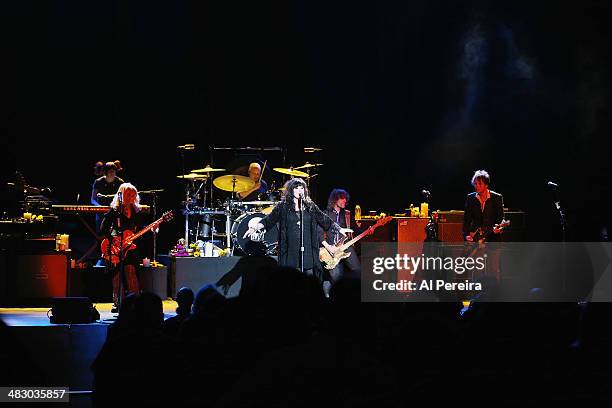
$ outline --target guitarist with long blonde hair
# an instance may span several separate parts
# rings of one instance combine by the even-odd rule
[[[102,235],[112,240],[113,237],[119,236],[125,231],[137,232],[139,226],[142,225],[140,214],[141,209],[140,204],[140,199],[136,187],[129,183],[121,184],[110,205],[111,209],[105,215],[100,227]],[[132,293],[139,294],[140,288],[136,272],[139,261],[137,250],[129,250],[123,259],[124,290],[127,289],[127,294]],[[108,267],[110,268],[113,275],[113,301],[116,307],[119,299],[120,283],[120,265],[107,262]]]

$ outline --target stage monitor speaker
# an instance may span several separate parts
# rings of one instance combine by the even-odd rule
[[[18,299],[50,299],[56,297],[63,297],[67,295],[67,280],[70,264],[69,257],[69,253],[61,253],[24,254],[17,254],[15,257],[15,268],[14,285],[11,289],[11,295]]]
[[[99,319],[100,315],[93,305],[90,299],[86,297],[55,297],[53,301],[50,318],[50,323],[55,324],[85,324],[92,323]]]

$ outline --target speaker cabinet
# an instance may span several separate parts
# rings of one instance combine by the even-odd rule
[[[447,222],[445,223],[438,223],[438,239],[443,242],[463,242],[463,223],[453,222]]]
[[[426,227],[429,221],[429,218],[415,218],[411,217],[401,218],[396,218],[397,226],[397,243],[406,242],[424,242],[427,236],[426,231]]]
[[[68,276],[70,264],[68,253],[47,253],[45,254],[17,254],[15,260],[15,267],[14,286],[12,286],[11,294],[17,299],[50,299],[54,297],[65,297],[67,293]]]

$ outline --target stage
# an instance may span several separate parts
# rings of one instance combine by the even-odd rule
[[[111,313],[112,303],[98,303],[94,305],[100,314],[100,320],[91,324],[50,324],[47,315],[49,308],[0,308],[0,318],[8,327],[8,332],[13,341],[21,345],[23,350],[35,364],[42,374],[48,386],[67,386],[71,391],[91,391],[93,377],[90,367],[105,342],[107,329],[117,315]],[[165,319],[174,315],[177,304],[171,300],[164,300],[163,305]],[[71,396],[71,402],[81,399],[83,403],[78,405],[87,406],[88,392],[75,397]]]

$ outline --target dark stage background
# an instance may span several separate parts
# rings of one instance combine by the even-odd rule
[[[332,187],[346,187],[362,208],[393,212],[419,202],[421,188],[431,189],[433,209],[462,209],[472,172],[483,167],[492,173],[492,188],[504,194],[507,207],[528,211],[531,240],[558,240],[557,221],[546,184],[550,179],[560,184],[575,240],[598,240],[599,228],[609,222],[610,163],[607,140],[610,133],[611,27],[611,7],[607,1],[537,2],[528,1],[462,2],[427,1],[397,2],[337,2],[310,0],[294,2],[120,1],[11,1],[2,4],[3,79],[2,160],[4,177],[19,169],[31,184],[52,187],[59,202],[89,201],[93,162],[120,159],[126,168],[125,177],[141,189],[166,188],[161,205],[166,208],[178,205],[182,190],[174,177],[180,170],[176,145],[195,142],[197,150],[186,155],[187,168],[203,167],[208,161],[208,146],[286,146],[289,164],[320,160],[325,163],[316,182],[321,206]],[[161,235],[166,248],[178,237],[180,222]],[[318,159],[302,154],[304,145],[324,148]],[[272,166],[281,166],[280,155],[269,155]],[[227,164],[219,158],[213,165],[222,167]]]

